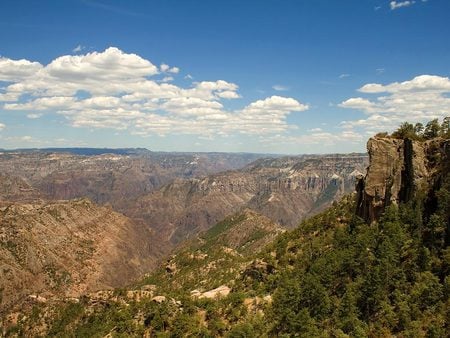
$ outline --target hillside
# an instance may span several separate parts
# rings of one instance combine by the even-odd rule
[[[9,201],[20,201],[27,202],[38,201],[41,197],[39,192],[28,184],[22,179],[19,177],[2,173],[0,173],[0,204]]]
[[[286,231],[266,217],[251,210],[246,209],[223,220],[204,233],[200,234],[198,238],[190,241],[177,251],[163,264],[161,268],[142,281],[140,285],[149,284],[156,285],[158,292],[169,293],[178,293],[177,290],[204,291],[218,287],[234,278],[238,272],[244,268],[250,257],[262,250],[280,234]]]
[[[157,248],[151,247],[149,243],[153,235],[146,227],[132,223],[129,219],[107,207],[101,207],[85,199],[71,201],[49,202],[38,204],[11,203],[0,209],[0,281],[1,299],[0,310],[22,302],[33,295],[45,298],[57,296],[78,296],[88,291],[125,286],[155,265]]]

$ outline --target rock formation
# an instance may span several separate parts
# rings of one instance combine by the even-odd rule
[[[397,139],[389,137],[372,137],[367,144],[370,161],[366,176],[357,182],[357,214],[369,222],[377,220],[387,206],[393,203],[409,202],[420,191],[426,195],[439,184],[440,176],[443,170],[442,166],[450,161],[450,141],[438,138],[427,141],[420,141],[408,139]]]

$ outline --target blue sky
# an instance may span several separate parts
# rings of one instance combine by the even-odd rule
[[[364,151],[367,138],[375,132],[394,129],[401,121],[421,122],[450,115],[450,0],[408,1],[358,0],[333,1],[317,0],[202,1],[198,0],[124,1],[89,0],[39,1],[2,0],[0,6],[0,148],[68,146],[115,147],[145,147],[152,150],[175,151],[231,151],[293,153],[320,153]]]

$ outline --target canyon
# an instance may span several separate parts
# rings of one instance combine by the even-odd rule
[[[368,159],[366,154],[330,155],[274,156],[251,154],[200,153],[196,154],[172,153],[155,153],[140,149],[111,152],[91,149],[53,152],[40,150],[5,152],[0,153],[0,207],[1,255],[0,264],[2,299],[1,307],[5,309],[25,301],[33,294],[45,298],[76,296],[98,290],[122,287],[155,268],[173,249],[207,230],[229,215],[245,210],[266,216],[278,227],[286,229],[296,226],[301,220],[319,212],[354,189],[356,179],[365,172]]]

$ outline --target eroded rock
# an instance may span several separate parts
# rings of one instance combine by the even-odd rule
[[[448,149],[449,140],[437,139],[424,142],[408,139],[398,139],[387,137],[374,137],[368,140],[367,146],[370,162],[366,176],[357,182],[357,214],[369,222],[377,220],[388,205],[409,201],[420,191],[426,194],[431,187],[442,163],[449,160]]]

